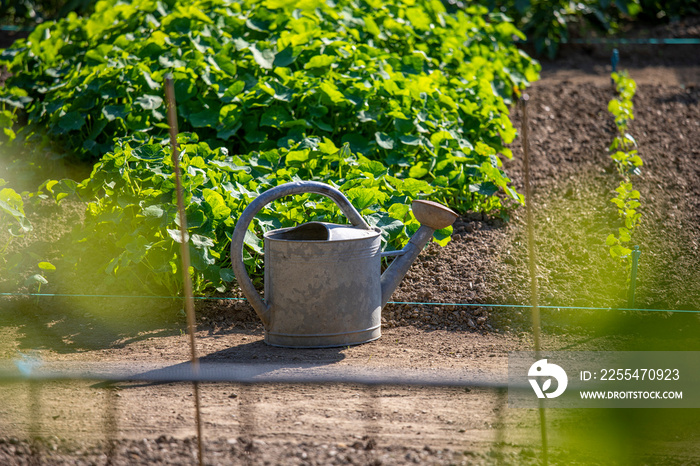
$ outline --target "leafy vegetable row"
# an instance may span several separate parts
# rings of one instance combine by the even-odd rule
[[[97,158],[112,148],[116,137],[128,137],[138,132],[163,137],[167,128],[161,87],[166,73],[174,74],[181,130],[195,132],[212,147],[226,147],[234,154],[291,146],[310,136],[327,137],[337,144],[348,143],[353,151],[387,164],[394,175],[424,179],[445,188],[444,195],[454,204],[477,210],[500,209],[501,201],[489,198],[501,187],[512,200],[521,200],[504,178],[496,154],[512,155],[505,145],[516,136],[505,106],[513,94],[538,77],[538,65],[512,45],[512,36],[521,35],[511,23],[487,21],[486,9],[474,8],[449,16],[439,1],[383,2],[360,0],[289,2],[278,0],[257,1],[197,0],[188,4],[143,0],[126,3],[109,0],[97,3],[95,14],[86,19],[71,15],[60,22],[41,24],[26,41],[20,41],[0,56],[13,76],[7,82],[8,89],[21,88],[31,101],[14,101],[25,108],[28,124],[19,133],[19,141],[40,141],[70,156]]]
[[[633,189],[632,176],[639,174],[643,162],[636,149],[637,145],[635,139],[627,132],[630,121],[634,119],[633,106],[633,98],[636,91],[636,83],[629,77],[628,72],[624,71],[619,73],[611,73],[619,97],[610,100],[608,107],[609,111],[614,117],[618,133],[610,146],[611,157],[621,178],[620,184],[616,189],[617,195],[611,200],[617,207],[619,217],[624,225],[618,228],[618,234],[610,234],[607,238],[606,243],[609,247],[611,256],[621,260],[627,259],[632,251],[624,245],[629,243],[634,229],[640,222],[641,214],[637,209],[641,206],[639,191]]]
[[[507,20],[478,6],[449,15],[438,0],[305,0],[299,3],[282,0],[195,0],[186,3],[169,0],[98,1],[94,14],[84,19],[72,14],[60,21],[42,24],[28,37],[0,54],[12,75],[0,92],[0,100],[15,109],[6,117],[23,123],[6,143],[10,149],[45,147],[65,156],[97,161],[90,178],[81,183],[69,180],[48,182],[42,189],[59,200],[73,194],[88,202],[87,223],[74,231],[76,245],[95,251],[71,265],[103,272],[120,284],[129,276],[144,289],[177,291],[180,285],[175,256],[177,238],[167,232],[176,229],[168,148],[162,142],[167,134],[163,85],[166,74],[173,74],[184,147],[183,166],[192,226],[190,239],[198,290],[222,289],[231,278],[227,251],[233,224],[250,200],[265,189],[293,179],[316,179],[338,185],[364,214],[385,230],[386,248],[400,248],[417,225],[407,208],[413,198],[430,197],[462,210],[505,212],[509,206],[523,201],[502,169],[501,156],[512,157],[506,146],[515,136],[507,105],[529,82],[538,78],[539,65],[513,45],[512,38],[523,35]],[[335,219],[338,211],[325,201],[304,197],[283,201],[254,224],[247,246],[250,268],[261,247],[255,236],[270,228],[318,218]],[[436,239],[443,243],[450,239],[447,230]]]
[[[283,148],[257,153],[246,160],[229,154],[225,148],[212,149],[193,134],[182,133],[177,140],[182,151],[181,162],[195,291],[202,293],[213,288],[224,292],[233,278],[228,251],[233,228],[243,209],[262,192],[274,186],[299,179],[323,181],[338,186],[372,226],[381,227],[385,247],[390,250],[402,246],[420,225],[409,209],[410,200],[435,191],[426,181],[392,177],[381,163],[351,153],[347,144],[339,148],[329,139],[310,139],[290,149]],[[41,188],[59,201],[73,194],[89,201],[86,221],[73,231],[73,243],[83,245],[81,255],[66,254],[62,265],[75,267],[85,275],[106,271],[111,280],[123,287],[157,293],[165,291],[177,294],[182,290],[178,245],[180,241],[170,147],[167,140],[148,140],[132,147],[133,141],[119,141],[114,151],[101,159],[90,178],[79,184],[68,180],[48,182]],[[346,222],[334,203],[321,196],[305,195],[292,200],[278,201],[258,214],[245,241],[244,261],[254,277],[262,277],[262,243],[256,233],[313,220]],[[449,228],[437,232],[435,240],[444,245],[449,241],[451,232]]]

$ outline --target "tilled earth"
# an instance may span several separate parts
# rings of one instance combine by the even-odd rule
[[[606,151],[616,131],[606,105],[613,95],[605,49],[578,49],[555,63],[544,63],[543,79],[528,90],[538,283],[546,350],[611,350],[618,349],[697,350],[698,314],[607,310],[628,307],[627,273],[608,256],[604,239],[618,227],[617,213],[610,200],[619,181]],[[528,410],[508,409],[504,392],[486,388],[370,387],[351,385],[269,386],[213,383],[200,386],[206,464],[535,464],[541,461],[538,413]],[[383,338],[357,347],[314,350],[271,348],[262,343],[262,330],[250,308],[232,295],[198,303],[198,353],[205,362],[264,362],[292,368],[303,363],[353,368],[449,369],[476,380],[505,381],[508,351],[532,349],[529,309],[501,306],[529,304],[530,294],[524,208],[511,213],[509,222],[469,213],[456,222],[453,241],[444,248],[431,244],[415,264],[383,313]],[[662,310],[700,310],[700,69],[697,48],[648,56],[630,55],[630,74],[639,84],[631,130],[645,165],[633,184],[641,193],[643,218],[633,240],[642,250],[634,308]],[[87,380],[37,385],[7,384],[0,395],[0,464],[183,464],[196,462],[191,384],[120,384],[108,388]],[[106,299],[44,298],[13,302],[23,318],[1,313],[0,354],[9,363],[31,357],[46,363],[69,362],[79,369],[90,362],[178,364],[189,357],[183,322],[157,300],[114,303]],[[634,463],[695,464],[700,459],[700,429],[695,412],[588,412],[579,413],[548,412],[551,463],[629,464]],[[515,157],[503,165],[517,187],[522,190],[522,150],[518,140],[513,145]],[[56,219],[66,213],[48,208],[41,214]],[[520,111],[513,107],[512,117],[519,129],[523,123]],[[70,293],[72,284],[64,284],[51,291]],[[68,218],[80,219],[77,209]]]

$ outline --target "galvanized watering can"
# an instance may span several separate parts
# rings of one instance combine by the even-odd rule
[[[354,207],[340,191],[323,183],[306,181],[289,183],[268,190],[255,199],[243,212],[234,229],[231,246],[232,267],[241,289],[265,326],[265,343],[276,346],[305,348],[343,346],[358,344],[374,340],[381,336],[381,310],[417,256],[433,235],[434,231],[450,226],[458,216],[453,211],[435,202],[418,200],[412,202],[413,213],[422,225],[402,251],[382,254],[380,248],[381,239],[380,230],[369,226]],[[331,198],[353,225],[341,225],[322,222],[309,222],[295,227],[273,230],[264,234],[264,301],[255,289],[243,262],[244,237],[253,218],[267,204],[282,197],[302,193],[317,193]],[[381,271],[381,258],[384,254],[397,256],[382,275]]]

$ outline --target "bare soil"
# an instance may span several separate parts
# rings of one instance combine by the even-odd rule
[[[542,79],[528,90],[539,298],[542,308],[544,350],[698,350],[699,314],[585,309],[627,307],[627,273],[608,256],[604,239],[617,228],[617,214],[609,200],[618,180],[606,151],[616,131],[606,105],[613,95],[609,77],[608,51],[603,48],[567,48],[559,61],[543,63]],[[200,386],[206,464],[533,464],[541,462],[539,417],[537,411],[508,408],[505,392],[484,388],[433,388],[416,386],[296,385],[251,385],[208,383]],[[383,312],[383,336],[377,341],[349,348],[294,350],[270,347],[262,342],[262,329],[247,303],[225,299],[198,302],[197,352],[205,362],[269,363],[287,367],[306,364],[365,369],[450,370],[476,380],[506,381],[508,351],[532,349],[529,308],[491,306],[530,303],[524,208],[512,212],[509,222],[467,213],[456,223],[453,241],[444,248],[429,245],[391,299],[404,304],[389,304]],[[633,184],[642,194],[643,217],[634,239],[642,252],[637,287],[636,308],[700,310],[700,66],[697,46],[655,47],[645,56],[621,49],[622,63],[639,85],[631,128],[645,165]],[[6,384],[0,394],[0,464],[193,464],[196,460],[193,391],[190,383],[124,383],[111,388],[90,381]],[[174,366],[190,358],[183,319],[164,301],[73,298],[4,298],[0,332],[0,354],[6,367],[33,357],[47,366],[68,362],[76,371],[93,363]],[[548,411],[550,463],[619,464],[642,463],[694,464],[700,461],[700,428],[696,411],[632,410],[571,412]],[[64,212],[47,206],[35,216],[39,234],[51,238],[55,218],[68,223],[80,220],[79,207]],[[512,145],[516,156],[504,166],[518,188],[523,189],[522,151],[519,140]],[[73,292],[79,284],[64,283],[50,291]],[[514,106],[511,117],[521,127],[521,113]],[[59,243],[36,244],[49,250]]]

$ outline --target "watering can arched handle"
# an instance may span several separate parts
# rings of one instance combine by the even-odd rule
[[[359,228],[370,230],[372,229],[348,200],[340,191],[326,184],[312,181],[301,181],[283,184],[268,190],[260,195],[248,205],[237,221],[231,240],[231,258],[232,268],[242,290],[266,328],[269,322],[269,306],[265,303],[256,290],[243,262],[243,254],[244,238],[250,224],[257,213],[268,204],[280,198],[290,195],[306,193],[314,193],[323,195],[332,199],[353,225]]]

